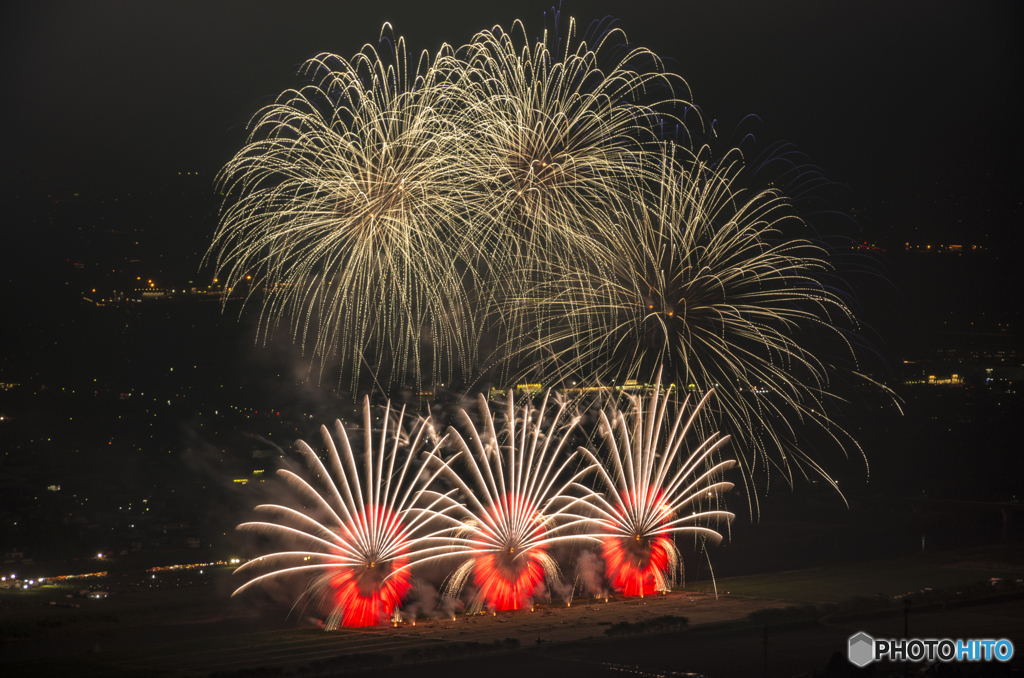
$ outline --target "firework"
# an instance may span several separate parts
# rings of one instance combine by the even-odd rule
[[[461,219],[465,132],[451,123],[446,111],[459,98],[452,94],[453,57],[446,47],[433,60],[424,54],[410,70],[404,40],[398,38],[390,58],[368,46],[350,60],[326,53],[308,61],[299,73],[310,81],[303,89],[286,91],[253,118],[248,144],[222,169],[217,182],[228,200],[208,255],[226,289],[249,285],[249,299],[259,299],[264,339],[285,321],[289,334],[322,363],[335,356],[351,371],[353,388],[363,367],[386,381],[405,378],[408,365],[418,384],[424,362],[435,378],[444,365],[473,363],[472,318],[465,305],[464,280],[473,272],[461,263],[460,244],[471,238]],[[426,337],[427,355],[420,354]]]
[[[686,86],[681,80],[662,71],[658,57],[646,49],[633,49],[602,68],[608,57],[602,54],[627,41],[621,31],[613,30],[602,35],[593,49],[585,42],[573,43],[575,24],[571,19],[568,36],[561,41],[562,54],[551,49],[547,30],[539,40],[528,40],[524,27],[517,22],[510,33],[497,28],[479,33],[464,49],[467,72],[465,86],[466,115],[459,121],[470,131],[471,153],[479,167],[484,204],[479,216],[494,220],[493,230],[517,229],[532,260],[548,252],[592,247],[590,234],[608,223],[611,211],[628,198],[638,178],[653,177],[656,165],[650,165],[645,150],[652,150],[653,130],[660,120],[653,108],[639,106],[644,95],[655,97],[648,104],[662,107],[675,102],[673,85]]]
[[[600,412],[600,431],[608,447],[608,463],[597,468],[608,490],[608,496],[594,495],[591,499],[600,528],[607,578],[615,589],[628,597],[669,590],[674,583],[680,560],[673,540],[677,534],[688,533],[703,541],[719,542],[722,536],[708,525],[734,518],[733,513],[713,508],[719,495],[733,488],[733,484],[720,479],[723,472],[736,464],[733,460],[720,460],[717,454],[730,438],[716,433],[706,438],[688,456],[684,450],[686,439],[711,392],[689,409],[689,395],[678,409],[673,422],[665,419],[672,394],[662,391],[659,377],[656,381],[645,411],[642,396],[628,396],[630,409],[624,414],[619,408]],[[588,450],[582,454],[597,461]]]
[[[374,625],[389,620],[401,604],[410,588],[410,565],[422,556],[424,545],[432,536],[427,527],[445,512],[436,510],[437,501],[450,498],[435,492],[433,502],[419,503],[424,496],[414,488],[421,482],[431,483],[423,465],[415,471],[411,465],[415,452],[430,434],[429,422],[422,422],[411,439],[403,429],[404,409],[394,420],[390,405],[384,412],[379,445],[373,445],[371,408],[368,399],[364,403],[363,426],[364,452],[362,481],[346,430],[339,420],[336,424],[337,445],[325,426],[321,428],[329,469],[306,443],[299,441],[297,447],[316,479],[311,483],[291,471],[279,470],[304,508],[303,512],[283,505],[262,505],[255,508],[267,520],[245,523],[237,529],[255,532],[296,544],[295,550],[282,551],[257,558],[237,569],[236,573],[271,568],[237,589],[233,596],[265,581],[289,577],[301,577],[308,581],[307,593],[329,609],[325,627]],[[406,460],[395,468],[400,449],[407,451]],[[445,443],[443,439],[436,441],[434,449]]]
[[[424,53],[411,69],[403,38],[388,38],[395,47],[382,55],[369,45],[349,60],[326,53],[308,61],[299,72],[310,84],[284,93],[254,116],[247,145],[222,169],[217,182],[227,197],[218,230],[207,255],[227,290],[246,286],[250,301],[259,303],[263,340],[283,326],[324,367],[337,357],[356,391],[359,375],[368,372],[385,388],[411,373],[418,387],[427,373],[436,383],[479,370],[480,334],[489,325],[499,348],[485,363],[500,362],[516,351],[532,320],[521,303],[522,291],[579,258],[610,265],[612,253],[601,234],[614,226],[617,212],[658,175],[656,131],[671,114],[686,83],[666,71],[652,51],[630,47],[622,31],[600,26],[593,44],[575,40],[576,22],[569,20],[567,35],[531,41],[518,21],[509,33],[498,27],[480,33],[456,52],[445,46],[432,58]]]
[[[539,370],[555,378],[580,375],[621,383],[630,378],[646,382],[663,363],[667,381],[697,394],[716,390],[717,419],[738,444],[745,481],[777,467],[791,485],[795,472],[816,471],[829,480],[827,473],[797,445],[795,423],[814,423],[841,446],[853,440],[825,414],[833,397],[828,388],[833,367],[818,358],[816,352],[828,334],[853,354],[846,327],[856,328],[856,319],[836,288],[826,284],[831,270],[826,249],[809,240],[783,237],[783,226],[806,227],[795,215],[787,198],[775,188],[745,195],[743,164],[736,155],[713,161],[698,154],[677,159],[678,150],[666,149],[654,201],[639,195],[607,236],[615,242],[616,258],[611,266],[578,263],[522,299],[521,304],[536,309],[538,323],[554,328],[545,335],[535,335],[534,352],[547,360]]]
[[[856,319],[832,279],[828,251],[806,236],[808,228],[781,190],[746,191],[750,172],[736,149],[719,156],[666,142],[661,121],[683,125],[665,110],[687,105],[676,94],[686,87],[648,50],[627,48],[622,32],[607,29],[593,42],[576,41],[571,20],[568,34],[529,41],[521,24],[480,32],[465,47],[422,56],[411,70],[402,39],[383,57],[369,45],[350,60],[323,54],[302,67],[310,85],[284,94],[254,117],[247,146],[224,168],[219,181],[228,198],[209,256],[229,289],[251,278],[250,299],[260,302],[263,338],[282,324],[322,362],[337,357],[353,380],[366,369],[383,389],[412,372],[416,381],[459,370],[469,378],[497,366],[504,380],[529,373],[545,382],[644,383],[658,370],[648,414],[637,399],[629,411],[600,414],[611,461],[606,469],[590,451],[565,449],[578,419],[565,405],[516,408],[511,395],[503,412],[492,413],[481,395],[479,428],[464,410],[449,435],[458,452],[444,460],[436,446],[423,460],[431,480],[393,506],[357,491],[316,504],[330,525],[303,532],[316,542],[317,591],[349,591],[334,606],[353,620],[372,620],[399,606],[417,562],[463,557],[447,583],[451,596],[471,582],[477,592],[471,607],[519,608],[561,577],[549,550],[553,543],[583,538],[600,544],[614,587],[630,595],[668,588],[680,560],[671,536],[686,530],[705,540],[718,538],[711,524],[732,515],[715,509],[684,515],[683,508],[711,500],[729,484],[714,480],[731,462],[716,462],[719,447],[731,436],[751,502],[755,480],[825,471],[799,444],[799,425],[810,422],[842,446],[853,441],[828,415],[834,366],[820,358],[825,338],[851,351]],[[670,433],[661,430],[672,390],[698,400],[685,421],[681,410]],[[596,470],[616,495],[595,499],[579,479]],[[293,537],[310,525],[279,507],[260,507],[299,525],[277,531]],[[703,442],[691,458],[680,451],[690,433]],[[495,352],[481,361],[484,327]],[[454,489],[444,494],[430,483],[442,475]],[[388,543],[364,540],[367,528]],[[417,450],[401,465],[403,478]],[[268,558],[291,563],[286,552]],[[337,474],[346,489],[353,477]]]
[[[659,58],[648,50],[628,47],[624,33],[614,28],[597,35],[593,44],[575,40],[576,25],[570,18],[567,35],[561,38],[546,31],[540,39],[530,40],[519,21],[507,32],[499,27],[478,33],[459,53],[466,65],[462,85],[464,114],[458,119],[468,136],[467,158],[473,163],[473,204],[469,218],[476,223],[483,257],[477,268],[489,271],[487,283],[492,291],[480,298],[509,298],[508,289],[517,291],[532,280],[560,267],[566,261],[586,256],[591,262],[609,258],[604,242],[593,236],[608,227],[616,209],[634,192],[639,182],[656,175],[656,166],[651,161],[655,128],[677,101],[676,90],[686,90],[684,81],[663,71]],[[498,303],[494,316],[511,344],[516,345],[524,316],[516,306]]]
[[[458,452],[446,461],[436,454],[430,455],[431,464],[460,491],[468,504],[460,515],[453,511],[444,514],[451,524],[444,554],[435,557],[469,557],[449,578],[446,593],[456,597],[471,578],[477,590],[469,609],[522,609],[541,592],[545,579],[550,584],[560,583],[560,571],[547,549],[554,543],[581,538],[577,532],[590,520],[579,511],[592,493],[579,482],[596,467],[583,461],[579,449],[567,453],[568,439],[580,417],[568,416],[565,402],[549,411],[547,394],[538,410],[528,402],[518,409],[510,392],[502,427],[496,415],[492,415],[485,398],[480,396],[478,405],[483,427],[478,428],[464,409],[458,413],[466,438],[454,426],[448,433]],[[468,470],[468,483],[456,468]]]

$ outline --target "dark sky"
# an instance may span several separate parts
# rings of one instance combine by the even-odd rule
[[[833,179],[851,187],[850,204],[864,211],[861,220],[867,239],[983,242],[999,248],[1014,243],[1021,212],[1022,4],[1018,2],[832,1],[758,2],[566,1],[562,13],[576,15],[583,25],[609,14],[617,16],[632,41],[662,55],[691,86],[695,103],[727,130],[748,113],[760,116],[763,139],[793,141]],[[176,172],[195,171],[210,177],[240,144],[240,129],[263,100],[298,82],[291,75],[302,61],[324,50],[348,56],[376,37],[386,20],[417,49],[435,50],[443,41],[463,45],[476,30],[522,18],[531,34],[541,30],[546,2],[379,1],[375,2],[103,2],[32,2],[2,19],[5,78],[3,177],[6,186],[79,188],[157,185]]]

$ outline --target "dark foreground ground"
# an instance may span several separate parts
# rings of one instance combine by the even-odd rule
[[[535,610],[489,615],[421,616],[416,623],[325,633],[312,620],[278,605],[227,598],[232,586],[227,568],[129,575],[90,582],[89,587],[116,589],[108,599],[68,598],[81,582],[18,592],[0,591],[0,674],[7,676],[171,676],[368,675],[463,676],[482,672],[489,678],[559,675],[669,676],[696,673],[711,676],[810,676],[823,670],[857,630],[879,637],[903,637],[902,595],[910,594],[909,635],[918,637],[1009,638],[1019,648],[1011,665],[968,667],[977,675],[1020,675],[1024,664],[1024,560],[1020,543],[919,557],[866,562],[705,581],[667,595],[640,599],[580,599],[537,606]],[[668,616],[689,618],[689,627],[608,637],[607,630]],[[840,670],[852,669],[843,659]]]
[[[668,676],[695,673],[716,677],[773,676],[810,676],[825,669],[834,653],[843,651],[849,637],[860,630],[878,638],[903,637],[902,614],[885,619],[802,624],[788,628],[769,628],[766,653],[763,628],[721,629],[696,627],[675,633],[644,635],[614,640],[602,639],[547,647],[527,648],[508,654],[417,666],[411,674],[424,677],[460,676],[483,672],[489,678],[520,678],[526,676]],[[911,632],[922,637],[1012,637],[1018,649],[1024,639],[1024,600],[1010,601],[916,615]],[[997,671],[1002,669],[1022,671],[1024,664],[1018,657],[1007,667],[991,667]],[[394,675],[394,668],[367,673],[374,676]],[[888,675],[882,670],[892,668],[882,664],[876,675]],[[840,669],[849,668],[844,653]],[[845,673],[829,673],[825,675],[849,675]]]

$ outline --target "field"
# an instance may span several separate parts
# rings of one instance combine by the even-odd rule
[[[1024,568],[1018,559],[1015,564],[1010,562],[947,556],[924,559],[910,558],[898,560],[839,565],[717,580],[716,587],[704,582],[687,588],[701,592],[726,591],[730,594],[798,602],[817,602],[834,603],[860,596],[893,596],[920,591],[925,588],[946,588],[993,578],[1016,579],[1024,576]]]

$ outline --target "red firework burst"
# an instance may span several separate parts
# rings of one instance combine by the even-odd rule
[[[397,559],[388,563],[380,564],[372,563],[364,568],[352,567],[345,567],[332,577],[330,584],[333,590],[333,602],[337,609],[343,610],[341,625],[348,627],[372,626],[385,622],[390,619],[395,609],[401,605],[411,586],[409,571],[403,568],[409,563],[404,559]]]
[[[241,524],[238,528],[281,539],[291,548],[251,560],[236,571],[268,570],[238,588],[233,595],[273,578],[299,577],[307,579],[306,594],[326,609],[325,629],[375,625],[392,619],[411,587],[410,567],[431,551],[425,548],[421,535],[437,514],[428,507],[416,506],[423,492],[412,491],[423,477],[424,469],[410,470],[415,453],[406,454],[404,462],[395,465],[400,449],[418,450],[429,427],[422,421],[414,437],[404,436],[404,409],[391,424],[392,413],[389,405],[384,412],[381,443],[375,447],[369,433],[364,441],[366,454],[362,464],[366,483],[359,483],[360,470],[347,434],[340,421],[336,422],[339,446],[324,427],[320,428],[328,454],[324,460],[303,441],[297,443],[298,452],[304,456],[315,480],[311,483],[290,470],[278,470],[301,500],[302,510],[275,504],[257,505],[256,510],[268,519]],[[368,397],[364,401],[363,431],[374,431]],[[445,442],[441,438],[429,455]]]
[[[651,537],[629,537],[611,536],[604,539],[603,548],[607,577],[616,591],[625,596],[638,596],[651,595],[657,592],[657,574],[665,572],[669,565],[669,551],[673,546],[668,538],[659,536]]]
[[[660,575],[666,572],[670,563],[670,549],[674,548],[669,539],[658,531],[673,514],[664,501],[663,490],[651,488],[646,493],[630,490],[620,493],[622,509],[619,524],[634,526],[634,532],[604,538],[602,543],[607,577],[615,590],[626,596],[639,596],[650,595],[658,591],[658,579],[664,579]]]
[[[496,545],[493,551],[476,557],[473,568],[473,580],[486,607],[499,611],[517,609],[525,607],[544,582],[544,567],[540,561],[546,554],[544,548],[535,542],[543,539],[545,529],[537,523],[537,511],[528,500],[509,494],[504,497],[490,513],[490,518],[480,529],[481,535]]]
[[[543,567],[532,553],[519,558],[523,563],[503,562],[503,554],[489,554],[476,559],[474,571],[474,580],[487,606],[498,611],[519,609],[526,606],[543,582],[544,576]]]
[[[407,560],[403,555],[403,545],[408,541],[399,517],[385,507],[368,506],[349,522],[339,536],[339,540],[347,544],[349,553],[356,544],[357,562],[339,566],[329,579],[335,611],[340,613],[342,626],[352,627],[369,626],[386,622],[402,603],[411,586]],[[391,553],[386,552],[388,547],[380,548],[384,544],[390,545]]]
[[[666,411],[671,400],[667,393],[661,399],[660,372],[650,398],[630,397],[628,412],[613,408],[600,412],[600,430],[608,445],[609,472],[599,466],[598,471],[607,486],[618,490],[605,496],[596,495],[591,503],[599,525],[607,579],[615,590],[626,596],[643,596],[667,589],[674,583],[680,562],[673,538],[678,532],[689,533],[702,540],[718,543],[722,536],[708,524],[732,519],[733,514],[715,508],[714,503],[719,494],[733,488],[732,483],[720,481],[720,474],[736,464],[733,460],[715,461],[713,455],[727,440],[716,433],[707,438],[686,458],[679,455],[691,426],[711,393],[704,396],[691,412],[684,401],[673,418],[666,420]],[[596,462],[596,457],[584,448],[583,453]]]
[[[515,408],[514,392],[510,389],[503,421],[490,412],[487,399],[481,394],[478,400],[484,426],[480,429],[463,409],[459,418],[468,435],[464,437],[457,428],[449,428],[449,435],[459,451],[447,461],[436,455],[428,456],[426,467],[433,466],[463,494],[468,505],[459,504],[448,497],[437,515],[450,523],[444,539],[449,543],[443,557],[464,555],[468,557],[446,582],[446,595],[458,598],[466,582],[472,582],[477,590],[467,609],[476,610],[486,607],[496,611],[523,608],[539,593],[545,581],[560,582],[560,571],[546,550],[556,541],[580,539],[579,530],[594,520],[576,511],[588,489],[580,484],[580,479],[593,471],[597,464],[577,461],[579,451],[563,454],[579,416],[567,416],[568,401],[549,409],[547,394],[537,410],[528,399],[523,407]],[[456,473],[451,462],[461,460],[467,473]],[[471,487],[463,477],[468,477],[475,487]]]

